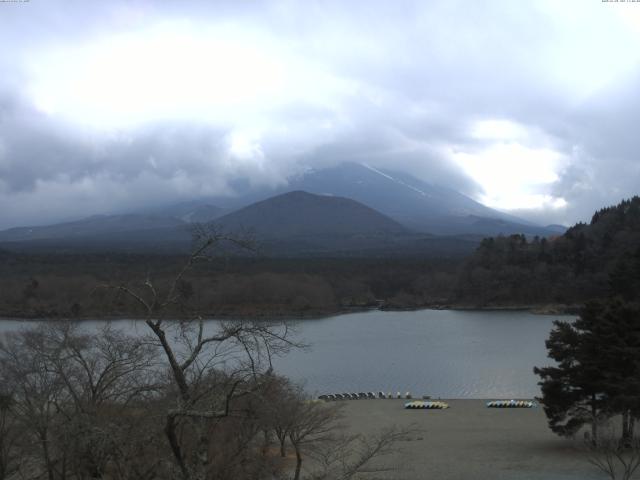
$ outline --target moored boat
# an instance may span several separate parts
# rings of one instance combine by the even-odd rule
[[[446,402],[440,401],[419,401],[418,400],[414,401],[405,403],[404,408],[407,409],[446,409],[450,407]]]
[[[487,402],[487,407],[490,408],[532,408],[536,406],[536,402],[525,400],[516,400],[510,399],[512,400],[496,400]]]

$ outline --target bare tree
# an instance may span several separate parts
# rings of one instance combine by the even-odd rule
[[[288,464],[268,447],[272,433],[279,439],[281,455],[286,455],[287,441],[296,453],[295,480],[301,479],[303,458],[312,460],[312,478],[350,478],[371,469],[373,459],[385,453],[397,437],[392,431],[373,438],[340,435],[339,406],[309,400],[300,387],[273,373],[272,358],[300,345],[292,341],[290,325],[282,322],[225,321],[208,322],[188,308],[189,291],[185,275],[200,261],[209,259],[211,248],[249,248],[249,242],[210,231],[198,237],[200,243],[169,285],[155,285],[150,276],[141,284],[109,286],[119,295],[133,299],[144,311],[144,334],[128,335],[108,322],[96,332],[68,322],[47,323],[0,337],[0,480],[21,467],[24,478],[53,480],[101,478],[119,480],[183,479],[188,480],[223,480],[280,478]],[[184,320],[169,320],[176,311]]]
[[[376,435],[368,437],[360,434],[356,435],[345,435],[334,437],[331,442],[325,442],[312,450],[311,455],[317,466],[316,471],[309,476],[309,480],[349,480],[356,477],[361,478],[386,472],[396,471],[400,468],[396,464],[380,463],[381,459],[394,453],[398,442],[403,441],[416,431],[413,427],[403,428],[392,427],[381,431]]]
[[[248,395],[234,400],[234,410],[243,413],[222,418],[210,433],[212,437],[210,444],[210,462],[208,472],[208,478],[223,480],[273,478],[281,469],[283,462],[278,456],[264,450],[265,408],[263,401],[265,396],[260,393],[256,395]]]
[[[130,413],[133,403],[138,403],[156,395],[160,388],[160,379],[155,366],[157,350],[142,339],[125,334],[108,323],[91,335],[82,333],[77,324],[64,322],[45,325],[42,329],[48,348],[38,352],[61,380],[68,395],[68,401],[58,406],[60,414],[65,418],[64,428],[59,432],[67,437],[63,442],[68,448],[68,468],[75,472],[86,472],[94,478],[101,477],[112,462],[121,456],[123,438],[120,432],[125,424],[123,418],[139,423]]]
[[[306,400],[300,399],[294,407],[288,428],[289,439],[294,449],[296,457],[296,464],[294,476],[294,480],[300,480],[303,458],[303,453],[316,448],[323,443],[332,441],[335,431],[339,427],[337,423],[340,417],[341,404],[327,404],[322,401]]]
[[[94,335],[81,334],[77,325],[57,322],[8,334],[0,344],[0,371],[4,388],[11,391],[11,412],[13,421],[18,423],[28,439],[20,452],[24,458],[39,452],[40,462],[31,461],[31,467],[40,463],[50,480],[72,476],[76,478],[101,478],[115,459],[120,459],[122,448],[129,440],[120,433],[131,424],[126,421],[143,415],[133,412],[135,402],[147,400],[152,392],[157,392],[158,387],[153,367],[154,349],[139,339],[127,336],[107,324]],[[38,450],[28,447],[37,444]]]
[[[47,478],[53,480],[58,476],[58,468],[62,462],[64,454],[54,440],[60,429],[59,406],[66,401],[63,382],[52,370],[40,352],[46,348],[44,338],[39,331],[25,330],[20,332],[7,334],[0,344],[0,371],[3,385],[9,390],[14,401],[12,411],[22,428],[30,434],[34,448],[22,453],[29,456],[37,455]]]
[[[295,390],[298,399],[297,406],[292,408],[287,428],[290,441],[296,454],[296,462],[293,480],[299,480],[302,476],[303,455],[307,455],[313,462],[307,477],[312,480],[347,480],[363,474],[377,474],[398,469],[395,465],[385,464],[374,465],[374,461],[394,452],[394,446],[416,429],[412,427],[403,429],[393,428],[386,429],[373,436],[349,435],[342,433],[344,426],[341,422],[343,404],[330,404],[305,398],[300,390]]]
[[[0,480],[5,480],[18,471],[20,466],[20,452],[19,443],[21,439],[21,430],[17,424],[13,411],[15,404],[14,400],[9,393],[0,391]]]
[[[185,277],[198,261],[207,260],[220,249],[252,249],[251,239],[234,235],[227,235],[213,228],[207,229],[200,227],[195,233],[196,247],[167,289],[163,291],[156,287],[149,276],[139,288],[123,285],[112,287],[136,301],[143,310],[145,323],[151,332],[153,341],[161,348],[174,386],[175,405],[167,410],[164,431],[180,474],[185,479],[204,479],[209,469],[210,431],[221,418],[242,414],[232,408],[235,399],[256,393],[261,387],[264,373],[271,370],[271,357],[287,352],[294,344],[290,338],[290,327],[285,323],[277,323],[246,321],[222,321],[209,330],[202,317],[194,313],[190,320],[170,321],[166,319],[167,312],[179,305],[184,313],[184,295],[180,293]],[[195,445],[183,440],[186,436],[197,439]]]
[[[262,419],[262,424],[264,429],[267,445],[269,436],[272,431],[278,441],[279,453],[282,458],[286,457],[286,446],[290,431],[294,425],[300,402],[304,400],[303,392],[299,387],[293,384],[285,377],[273,375],[270,382],[266,383],[262,395],[263,407],[261,411]]]
[[[636,471],[640,466],[640,438],[634,437],[631,438],[627,437],[621,440],[619,436],[611,425],[601,427],[599,436],[595,440],[589,439],[586,443],[588,461],[606,475],[612,480],[630,480]]]
[[[40,330],[46,341],[44,345],[49,347],[39,352],[63,382],[71,397],[75,410],[85,414],[92,414],[102,405],[107,404],[125,409],[133,399],[139,400],[158,391],[161,379],[157,373],[157,361],[156,348],[141,338],[128,335],[108,322],[90,334],[82,332],[78,324],[67,322],[46,323]]]

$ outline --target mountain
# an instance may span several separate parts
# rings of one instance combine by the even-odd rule
[[[359,255],[366,253],[372,254],[383,252],[394,255],[393,251],[415,241],[415,236],[399,223],[360,203],[347,198],[312,194],[301,191],[289,192],[258,202],[215,220],[216,225],[226,231],[240,231],[247,230],[253,233],[258,241],[262,251],[268,254],[289,256],[294,255],[342,254]]]
[[[379,256],[387,257],[408,256],[456,256],[469,254],[481,240],[475,237],[436,237],[411,231],[396,221],[371,208],[351,199],[327,195],[316,195],[301,191],[292,191],[263,200],[217,218],[212,224],[216,227],[230,233],[251,231],[262,254],[273,256]],[[189,252],[192,245],[189,221],[198,215],[219,215],[220,209],[194,205],[182,205],[173,209],[165,209],[166,213],[180,214],[182,218],[153,215],[130,215],[96,216],[80,221],[40,227],[17,228],[0,232],[0,247],[12,250],[50,252],[102,252],[107,251],[161,253]]]
[[[450,188],[425,182],[403,173],[377,169],[366,164],[344,163],[330,168],[309,171],[291,178],[288,184],[275,189],[263,188],[257,189],[240,179],[234,184],[239,194],[234,197],[209,197],[122,215],[93,216],[82,220],[41,227],[16,228],[0,232],[0,242],[26,243],[44,248],[74,244],[74,248],[95,248],[144,249],[151,245],[158,250],[170,248],[186,249],[189,244],[189,224],[215,221],[231,229],[242,226],[249,227],[271,242],[274,252],[295,251],[361,251],[404,249],[402,253],[421,252],[430,247],[442,252],[448,242],[457,251],[469,251],[469,242],[478,243],[482,237],[524,233],[528,237],[550,237],[562,234],[565,227],[554,225],[544,227],[489,208]],[[440,235],[440,240],[426,240],[431,235]]]
[[[399,220],[410,223],[419,218],[432,219],[448,216],[457,216],[476,215],[488,217],[500,217],[499,213],[492,210],[449,188],[428,184],[406,174],[373,168],[365,164],[345,163],[328,169],[311,171],[291,181],[290,187],[306,189],[311,192],[320,192],[349,197],[371,206]]]
[[[378,169],[365,164],[345,163],[328,169],[312,171],[291,180],[289,188],[348,197],[367,205],[394,219],[412,230],[441,235],[452,235],[465,234],[488,235],[519,233],[544,236],[554,233],[524,220],[487,207],[448,187],[425,182],[404,173]]]
[[[289,191],[304,191],[320,195],[330,195],[352,199],[376,210],[400,223],[411,230],[438,235],[454,235],[467,234],[487,236],[491,235],[520,233],[543,236],[555,235],[559,233],[557,228],[547,228],[487,207],[448,187],[425,182],[403,173],[379,169],[360,163],[343,163],[330,168],[309,171],[289,179],[288,185],[273,189],[252,189],[244,182],[235,183],[238,194],[235,198],[214,198],[205,200],[216,205],[223,205],[232,210]]]
[[[397,222],[358,202],[347,198],[313,194],[302,191],[292,191],[251,205],[217,219],[215,223],[223,226],[228,230],[247,228],[254,230],[262,238],[289,238],[318,235],[345,236],[354,235],[365,236],[407,234],[408,230]]]
[[[303,191],[318,195],[348,198],[377,211],[414,232],[451,236],[455,235],[490,236],[522,233],[528,236],[557,236],[567,230],[560,225],[541,226],[489,208],[450,188],[425,182],[403,173],[377,169],[366,164],[344,163],[333,167],[319,170],[309,170],[303,174],[291,177],[287,185],[276,188],[255,188],[241,178],[233,183],[238,195],[231,197],[206,197],[176,204],[159,206],[123,215],[105,215],[44,227],[27,227],[11,229],[0,233],[0,241],[21,241],[98,234],[111,234],[135,230],[164,229],[192,223],[205,223],[216,220],[232,212],[257,202],[293,191]]]

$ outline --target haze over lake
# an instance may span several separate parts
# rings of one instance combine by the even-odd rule
[[[537,377],[533,374],[532,367],[549,364],[544,345],[554,319],[564,318],[557,315],[539,315],[516,311],[482,311],[421,310],[405,312],[374,311],[297,321],[298,338],[311,346],[306,351],[296,350],[274,362],[277,371],[304,385],[307,391],[314,394],[371,391],[411,392],[418,396],[425,394],[445,398],[530,398],[538,395]],[[12,320],[0,321],[0,332],[14,330],[30,323]],[[138,332],[147,332],[140,321],[118,321],[118,326]],[[93,329],[103,322],[89,321],[84,324]]]

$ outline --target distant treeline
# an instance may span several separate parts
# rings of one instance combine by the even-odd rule
[[[444,302],[451,296],[461,260],[416,259],[412,258],[388,259],[321,258],[307,259],[239,258],[217,258],[200,264],[181,282],[179,290],[191,311],[220,316],[321,315],[351,309],[378,306],[382,302],[390,306],[406,308]],[[185,260],[184,256],[136,255],[116,254],[106,255],[42,255],[6,253],[0,259],[0,316],[31,317],[64,317],[79,318],[112,316],[117,317],[135,316],[141,313],[134,301],[101,286],[122,284],[139,285],[149,276],[160,289],[167,289]],[[176,316],[187,315],[186,311],[173,311]]]
[[[589,224],[579,223],[560,236],[549,238],[530,238],[520,235],[484,239],[470,257],[426,258],[422,257],[370,258],[286,258],[240,257],[215,258],[199,264],[181,283],[179,291],[191,311],[210,316],[240,316],[321,315],[357,308],[380,306],[391,308],[415,308],[433,306],[498,307],[556,304],[573,305],[608,295],[612,287],[629,297],[640,296],[640,197],[597,211]],[[159,288],[167,288],[185,260],[182,255],[97,254],[33,254],[0,252],[0,315],[22,317],[125,317],[141,314],[134,301],[101,287],[105,285],[140,284],[149,276]],[[182,316],[188,312],[175,310],[171,315]]]

